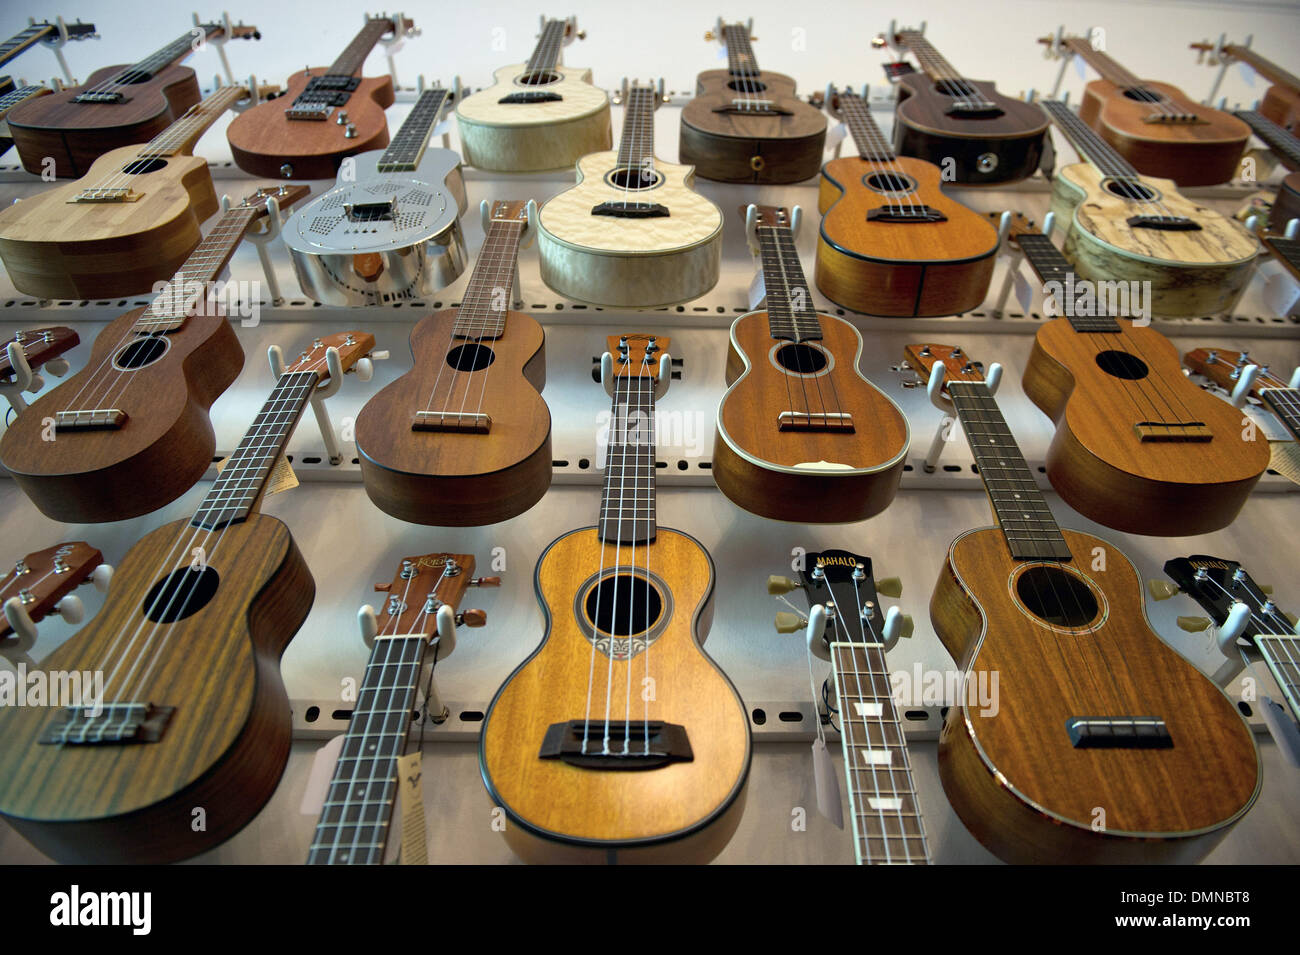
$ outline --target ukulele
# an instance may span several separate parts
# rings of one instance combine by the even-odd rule
[[[1300,131],[1300,78],[1260,55],[1248,45],[1249,39],[1246,44],[1200,43],[1190,43],[1190,48],[1199,51],[1198,58],[1203,58],[1207,52],[1211,54],[1211,63],[1229,63],[1235,61],[1247,64],[1271,83],[1260,102],[1258,109],[1261,114],[1287,131],[1294,133]]]
[[[461,149],[467,164],[492,172],[539,172],[569,168],[585,155],[611,148],[611,124],[608,94],[592,85],[591,69],[563,66],[562,47],[587,34],[576,30],[576,17],[560,19],[542,17],[541,33],[528,62],[496,69],[492,85],[458,102],[456,110]]]
[[[79,622],[82,610],[79,600],[60,605],[78,586],[93,579],[100,581],[95,571],[103,562],[102,552],[81,541],[63,543],[29,554],[15,565],[13,570],[0,579],[0,607],[16,598],[32,622],[38,622],[52,612],[66,613],[70,623]],[[7,612],[0,619],[0,642],[15,633]]]
[[[1034,105],[1000,94],[992,82],[966,79],[930,42],[921,30],[907,28],[894,32],[883,40],[913,53],[923,71],[904,74],[898,80],[898,102],[893,144],[901,155],[915,157],[945,169],[945,180],[967,185],[985,185],[1019,181],[1031,177],[1039,167],[1049,124]]]
[[[143,294],[174,273],[194,250],[202,238],[200,226],[219,209],[207,160],[193,155],[194,146],[205,131],[236,103],[251,96],[247,87],[227,85],[194,106],[146,145],[128,145],[103,153],[80,179],[42,192],[0,210],[0,256],[16,289],[43,299],[95,299]],[[264,87],[259,93],[264,96],[276,88]]]
[[[24,169],[42,177],[52,173],[60,179],[86,176],[96,159],[111,149],[149,141],[167,128],[200,100],[200,88],[193,70],[178,63],[207,42],[227,35],[223,24],[211,23],[191,28],[144,59],[133,64],[111,66],[95,71],[84,85],[68,87],[14,109],[6,119]],[[241,24],[231,27],[231,39],[261,39],[256,27]]]
[[[267,198],[275,197],[283,209],[307,194],[306,186],[259,189],[223,215],[181,268],[149,305],[122,314],[98,335],[83,369],[35,401],[0,437],[0,460],[27,496],[47,516],[65,523],[116,521],[148,513],[178,498],[207,472],[215,449],[215,435],[207,412],[213,402],[234,381],[243,365],[243,351],[223,311],[208,304],[207,293],[251,225],[267,214]]]
[[[701,177],[715,181],[755,183],[795,183],[814,177],[821,165],[827,122],[819,110],[798,98],[793,77],[760,69],[751,46],[752,22],[725,24],[719,19],[714,30],[706,34],[706,40],[718,40],[727,50],[728,70],[708,70],[697,75],[696,95],[681,111],[679,162],[693,166]]]
[[[15,370],[9,351],[11,345],[16,345],[30,369],[35,370],[59,357],[79,344],[80,340],[76,331],[66,326],[56,326],[37,329],[18,331],[9,339],[0,345],[0,384],[13,378]],[[57,373],[62,374],[66,367]]]
[[[668,338],[632,335],[610,338],[601,374],[613,397],[602,499],[597,526],[571,531],[553,542],[538,561],[535,587],[548,624],[542,644],[511,675],[492,700],[481,732],[480,765],[490,798],[508,817],[504,833],[508,846],[526,862],[662,863],[707,862],[721,851],[740,822],[751,756],[748,714],[733,685],[700,647],[709,623],[715,575],[711,557],[693,537],[657,525],[655,507],[655,398],[669,380]]]
[[[1142,175],[1061,101],[1039,102],[1085,161],[1060,167],[1053,181],[1051,209],[1065,228],[1064,254],[1080,277],[1093,282],[1150,282],[1150,300],[1154,314],[1175,317],[1204,316],[1231,310],[1240,297],[1253,273],[1260,244],[1241,224],[1178,193],[1172,181]]]
[[[475,559],[472,555],[437,553],[405,558],[391,584],[378,587],[390,596],[379,614],[370,654],[307,857],[307,864],[377,865],[396,855],[401,839],[391,837],[393,813],[398,794],[398,759],[405,754],[419,687],[426,684],[433,666],[453,649],[457,625],[482,626],[487,618],[481,610],[456,611],[468,586],[499,586],[499,578],[474,578]]]
[[[308,68],[289,77],[284,98],[263,103],[237,116],[228,127],[227,135],[235,165],[254,176],[270,178],[326,179],[336,175],[344,158],[388,146],[389,136],[384,110],[395,101],[392,76],[366,78],[359,75],[372,48],[388,33],[407,37],[415,32],[412,22],[399,16],[371,18],[330,67]]]
[[[1102,76],[1086,85],[1080,107],[1079,118],[1141,174],[1169,180],[1183,187],[1221,184],[1234,178],[1249,137],[1249,128],[1233,115],[1198,103],[1171,84],[1139,79],[1106,53],[1095,48],[1087,37],[1065,37],[1057,48],[1055,36],[1039,39],[1058,55],[1078,55]]]
[[[961,688],[945,719],[939,742],[939,771],[945,794],[969,831],[992,852],[1008,863],[1193,863],[1208,853],[1253,804],[1261,786],[1260,764],[1251,732],[1226,694],[1156,635],[1148,623],[1137,569],[1117,547],[1088,533],[1060,529],[979,370],[952,346],[912,345],[905,350],[906,363],[925,379],[937,363],[945,367],[947,394],[966,433],[999,526],[966,531],[951,544],[930,605],[933,628],[964,674]],[[998,674],[996,707],[971,702],[965,683],[988,679]]]
[[[63,39],[80,41],[99,37],[93,24],[85,24],[78,19],[75,23],[67,24],[60,21],[56,23],[43,22],[33,23],[10,38],[0,43],[0,67],[38,43],[53,44]]]
[[[1270,462],[1267,441],[1245,440],[1241,414],[1196,386],[1181,373],[1177,350],[1161,332],[1106,310],[1094,296],[1077,297],[1070,264],[1049,240],[1017,213],[1007,236],[1019,246],[1061,315],[1039,327],[1022,381],[1025,395],[1058,425],[1046,457],[1047,478],[1071,508],[1110,528],[1143,535],[1186,536],[1222,529],[1235,519]]]
[[[424,89],[388,148],[360,154],[345,167],[334,187],[299,209],[284,225],[283,232],[295,273],[305,293],[321,303],[336,305],[375,305],[419,299],[453,282],[464,270],[464,244],[458,219],[467,206],[460,156],[448,149],[426,148],[433,130],[443,118],[452,94],[443,88]]]
[[[1189,370],[1202,375],[1231,393],[1236,389],[1242,374],[1249,365],[1257,364],[1259,370],[1248,388],[1247,395],[1258,400],[1273,413],[1296,440],[1300,442],[1300,389],[1269,370],[1269,366],[1255,363],[1246,352],[1199,348],[1188,351],[1183,357],[1183,362]]]
[[[717,206],[693,190],[694,169],[662,162],[654,157],[654,113],[662,99],[662,79],[657,87],[624,83],[621,101],[625,110],[619,151],[591,153],[577,162],[577,184],[547,201],[540,211],[538,244],[542,280],[560,295],[583,302],[612,307],[653,308],[693,300],[714,288],[720,272],[722,213]]]
[[[102,672],[102,686],[92,698],[52,707],[0,708],[0,815],[40,851],[63,863],[164,863],[188,858],[222,843],[252,819],[275,791],[287,760],[292,731],[289,701],[277,667],[284,648],[308,616],[316,585],[285,524],[257,512],[269,478],[316,387],[328,376],[326,351],[336,347],[344,371],[372,349],[372,336],[355,332],[324,337],[285,370],[250,428],[193,515],[160,527],[134,545],[116,570],[106,602],[92,621],[42,662],[50,672]]]
[[[1278,186],[1276,196],[1269,213],[1268,232],[1282,234],[1290,220],[1300,218],[1300,139],[1291,131],[1282,127],[1258,111],[1238,111],[1234,114],[1245,122],[1256,136],[1264,142],[1290,172]]]
[[[1290,238],[1283,236],[1266,236],[1261,239],[1263,244],[1273,255],[1278,261],[1295,279],[1300,280],[1300,239]]]
[[[712,470],[719,489],[737,505],[768,518],[805,523],[847,523],[878,514],[893,500],[901,480],[909,438],[907,421],[895,403],[859,372],[864,340],[852,323],[814,310],[801,267],[786,209],[750,206],[746,217],[753,220],[752,240],[761,262],[768,309],[744,314],[732,324],[726,373],[728,388],[718,407]]]
[[[8,129],[5,119],[10,111],[23,103],[40,96],[47,95],[51,92],[48,87],[36,85],[26,85],[19,87],[14,87],[0,94],[0,154],[5,153],[13,144],[12,139],[7,135]],[[8,78],[0,78],[1,83]]]
[[[818,206],[823,218],[818,239],[815,278],[820,291],[838,305],[867,314],[916,317],[957,314],[978,307],[984,300],[993,272],[998,244],[997,231],[984,217],[943,194],[941,170],[920,158],[898,157],[873,119],[866,101],[855,93],[831,89],[827,109],[847,125],[860,155],[832,159],[822,170]]]
[[[443,526],[482,526],[515,517],[537,503],[552,483],[551,415],[540,393],[545,380],[544,331],[534,318],[508,309],[513,298],[519,246],[537,209],[532,202],[499,201],[492,204],[482,251],[460,305],[423,318],[409,337],[414,367],[369,399],[356,418],[355,436],[364,484],[370,499],[384,512],[413,523]]]

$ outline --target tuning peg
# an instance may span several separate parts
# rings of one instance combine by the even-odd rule
[[[779,595],[791,592],[800,586],[797,582],[787,577],[780,575],[772,575],[768,577],[767,586],[767,590],[770,595]]]
[[[357,361],[352,370],[356,373],[357,377],[360,381],[367,382],[372,379],[374,372],[374,368],[372,360],[368,357],[364,357]]]
[[[83,602],[76,595],[68,594],[55,607],[56,612],[66,621],[71,624],[79,624],[84,618],[85,610]]]
[[[1168,581],[1161,579],[1150,579],[1146,582],[1148,591],[1154,600],[1158,601],[1162,601],[1180,593],[1180,588]]]
[[[1293,628],[1300,626],[1300,618],[1294,613],[1287,612],[1282,615],[1290,622]]]
[[[1209,618],[1201,617],[1178,616],[1176,620],[1177,626],[1186,632],[1193,633],[1203,632],[1211,626],[1212,622]]]
[[[501,578],[498,576],[490,576],[488,577],[478,577],[471,579],[468,586],[493,587],[499,587],[501,584]]]
[[[911,638],[914,635],[915,625],[913,616],[909,614],[903,614],[898,636],[903,639]]]
[[[806,626],[809,620],[795,613],[784,611],[775,614],[774,623],[776,630],[780,633],[792,633],[802,631]]]
[[[391,582],[383,582],[374,584],[374,590],[377,592],[388,592],[391,588]]]
[[[372,606],[367,604],[362,606],[358,612],[358,625],[364,644],[372,647],[379,630],[376,612]]]
[[[1258,584],[1259,588],[1262,593],[1269,596],[1273,596],[1274,590],[1273,585],[1267,584]]]
[[[95,589],[105,595],[108,591],[114,571],[112,566],[107,564],[99,564],[91,574],[91,580]]]
[[[487,617],[486,612],[480,609],[468,609],[456,615],[456,622],[457,626],[466,626],[472,628],[477,628],[485,625],[487,621]]]
[[[44,369],[56,377],[61,377],[67,373],[70,367],[68,361],[62,357],[58,357],[45,362]]]
[[[704,37],[706,42],[713,42],[716,38],[714,33],[711,29],[705,33]]]
[[[888,577],[876,581],[876,587],[877,593],[884,596],[896,599],[902,596],[902,585],[900,577]]]

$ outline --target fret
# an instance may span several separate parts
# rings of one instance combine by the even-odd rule
[[[0,119],[13,108],[28,99],[44,92],[46,88],[42,86],[19,86],[0,97]]]
[[[654,377],[625,375],[616,378],[609,434],[606,447],[605,478],[598,522],[598,535],[602,542],[632,544],[654,541],[656,534],[656,496],[655,473],[656,463]]]
[[[1061,295],[1065,295],[1075,284],[1073,267],[1047,236],[1040,234],[1023,234],[1016,239],[1028,262],[1044,284],[1057,283],[1061,288]],[[1077,333],[1118,333],[1122,328],[1114,317],[1107,315],[1074,315],[1071,303],[1063,301],[1057,296],[1058,309],[1067,319]]]
[[[47,23],[29,26],[11,38],[0,45],[0,65],[6,63],[48,35],[57,32],[57,27]]]
[[[560,53],[567,31],[567,21],[552,19],[547,21],[532,54],[527,63],[527,73],[543,73],[553,71],[559,62]]]
[[[375,44],[393,29],[393,21],[388,19],[373,19],[368,21],[362,29],[327,70],[325,75],[340,77],[350,77],[359,72]]]
[[[770,335],[773,339],[800,342],[820,340],[822,336],[820,320],[812,304],[811,294],[788,226],[768,226],[760,224],[757,230],[760,252],[759,258],[763,273]]]
[[[731,24],[723,27],[723,37],[727,50],[730,75],[756,79],[761,73],[754,55],[747,28],[741,24]]]
[[[1082,120],[1063,101],[1045,100],[1039,103],[1078,152],[1104,175],[1116,178],[1131,179],[1141,178],[1138,171]]]
[[[419,97],[399,130],[381,156],[377,164],[377,171],[381,173],[413,171],[417,168],[449,96],[448,91],[440,88],[426,89]]]
[[[1300,441],[1300,390],[1288,388],[1264,388],[1259,391],[1260,399],[1282,422],[1297,440]]]
[[[893,163],[897,157],[890,142],[872,116],[868,103],[853,91],[845,90],[838,94],[839,109],[841,117],[849,131],[861,158],[872,162]]]
[[[913,54],[931,80],[950,84],[958,95],[967,96],[977,94],[977,90],[966,81],[956,69],[929,41],[924,35],[918,32],[905,30],[899,33],[899,39]]]
[[[468,339],[494,339],[504,335],[507,313],[514,298],[513,292],[520,238],[525,222],[517,219],[500,219],[491,222],[469,282],[457,312],[453,330],[453,337]]]
[[[116,77],[114,82],[127,82],[135,75],[151,76],[187,56],[192,50],[196,36],[191,30],[186,32],[145,59],[138,62]],[[222,29],[218,24],[207,24],[192,29],[202,30],[205,41]]]
[[[1300,637],[1293,634],[1281,634],[1259,633],[1254,638],[1256,645],[1283,693],[1288,707],[1293,717],[1300,720]]]
[[[1282,161],[1289,170],[1294,171],[1300,169],[1300,139],[1258,112],[1251,110],[1235,111],[1234,115],[1244,121],[1252,130]]]
[[[628,92],[624,107],[624,116],[618,156],[619,167],[653,170],[654,162],[654,119],[657,90],[647,87],[631,87]]]

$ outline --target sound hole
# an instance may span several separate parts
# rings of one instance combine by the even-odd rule
[[[1017,593],[1024,607],[1036,616],[1056,626],[1074,628],[1086,626],[1096,617],[1099,609],[1097,601],[1090,589],[1079,577],[1052,566],[1036,566],[1024,571],[1016,582]]]
[[[1142,102],[1160,102],[1163,98],[1159,93],[1143,87],[1131,87],[1123,90],[1123,95],[1129,99]]]
[[[532,86],[538,86],[551,84],[557,82],[561,79],[560,75],[554,72],[538,70],[530,72],[525,74],[519,78],[519,82],[525,85]]]
[[[1126,352],[1115,350],[1109,350],[1098,353],[1095,360],[1098,366],[1105,372],[1111,376],[1126,380],[1139,380],[1146,377],[1149,373],[1149,368],[1142,360]]]
[[[470,372],[481,370],[488,367],[495,360],[495,354],[491,349],[485,346],[476,344],[465,344],[453,348],[447,355],[446,361],[457,371]]]
[[[745,93],[761,92],[767,89],[766,84],[756,79],[745,79],[741,80],[732,80],[728,82],[727,87],[734,91]]]
[[[967,83],[959,80],[942,80],[934,84],[934,89],[938,92],[944,95],[956,97],[966,97],[976,95],[977,91]]]
[[[122,172],[133,175],[139,175],[153,172],[163,168],[167,165],[166,160],[156,157],[135,160],[123,167]]]
[[[613,578],[605,577],[590,590],[585,601],[586,613],[598,630],[619,637],[626,637],[645,632],[654,626],[662,612],[663,607],[661,595],[642,577],[629,574],[620,574]]]
[[[864,177],[863,182],[869,188],[880,193],[899,193],[912,191],[917,183],[911,177],[901,173],[891,172],[875,172]]]
[[[607,183],[619,189],[636,190],[653,188],[663,180],[657,172],[648,168],[628,167],[622,167],[611,172],[607,177]]]
[[[808,345],[791,343],[781,346],[777,351],[775,357],[778,364],[785,370],[799,374],[816,374],[825,368],[828,362],[825,355],[820,350]]]
[[[144,612],[147,619],[156,623],[173,623],[187,618],[207,605],[216,593],[219,583],[219,574],[209,566],[200,571],[187,567],[173,572],[153,585],[144,601]]]
[[[1106,189],[1113,194],[1122,198],[1131,200],[1146,201],[1155,198],[1155,192],[1142,184],[1132,180],[1113,179],[1106,182]]]
[[[114,364],[119,368],[125,370],[135,370],[146,366],[158,360],[168,350],[169,342],[165,337],[151,335],[138,338],[126,346],[119,352],[114,360]]]

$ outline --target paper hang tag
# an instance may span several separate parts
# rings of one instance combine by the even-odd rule
[[[338,735],[327,742],[315,753],[299,808],[301,814],[315,818],[320,817],[345,736]]]
[[[1242,80],[1249,86],[1253,88],[1256,84],[1256,73],[1253,67],[1244,62],[1239,62],[1238,66],[1240,71]]]
[[[1300,483],[1300,445],[1293,440],[1270,442],[1271,460],[1271,468],[1293,482]]]
[[[818,811],[838,828],[843,829],[843,818],[838,774],[823,739],[819,737],[812,744],[813,763]]]
[[[286,455],[282,454],[277,460],[268,477],[264,494],[268,496],[298,487],[299,482]],[[218,475],[230,460],[229,456],[217,464]]]
[[[1014,292],[1024,314],[1030,314],[1034,300],[1034,291],[1022,268],[1015,267],[1013,273]]]
[[[1084,79],[1086,75],[1086,64],[1082,56],[1073,53],[1074,66],[1077,74],[1080,79]]]
[[[748,291],[748,297],[749,307],[752,311],[758,309],[766,296],[765,284],[763,272],[760,268],[756,273]]]
[[[843,123],[838,123],[831,128],[827,133],[825,143],[825,151],[833,153],[840,144],[846,139],[847,131],[847,126]]]
[[[428,865],[427,834],[423,797],[421,761],[421,751],[417,749],[397,759],[399,802],[401,817],[401,842],[400,865]]]

